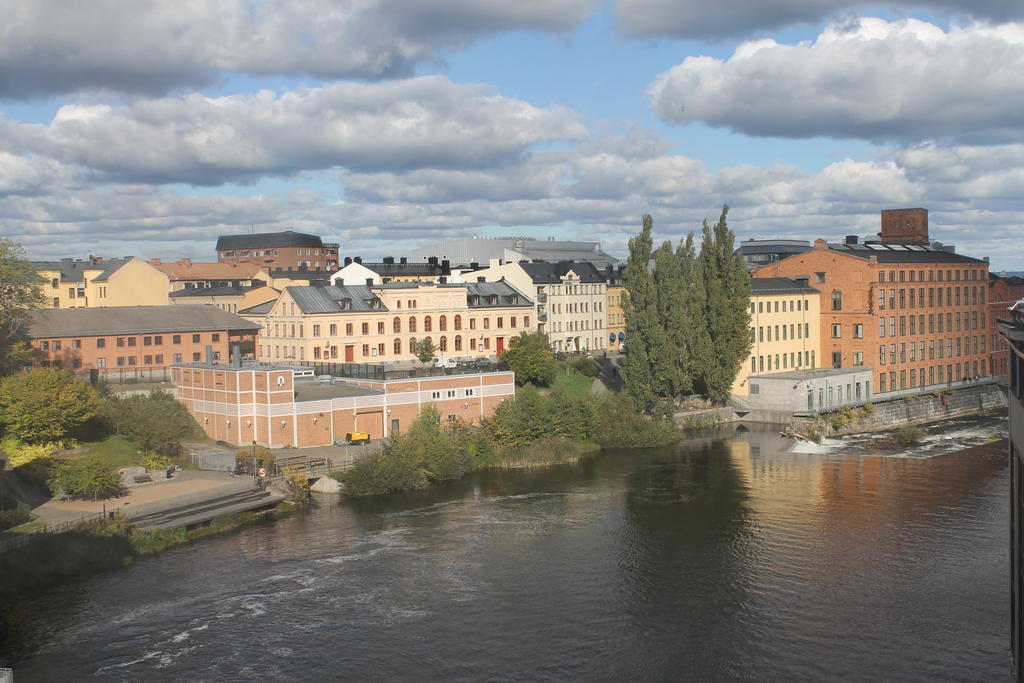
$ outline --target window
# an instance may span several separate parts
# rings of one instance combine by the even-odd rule
[[[105,338],[97,338],[96,341],[96,348],[105,348]]]
[[[105,368],[106,366],[106,358],[102,357],[96,359],[96,364],[97,368]]]
[[[150,336],[144,336],[143,339],[143,345],[146,346],[151,346],[152,344],[152,337]]]
[[[840,290],[833,290],[831,294],[832,310],[842,310],[842,295]]]
[[[361,334],[364,335],[368,335],[369,333],[369,323],[365,322],[361,324]]]
[[[218,333],[212,333],[211,338],[212,342],[219,342],[220,338],[220,334]]]
[[[417,330],[416,320],[413,316],[408,319],[408,331],[411,333],[415,333]]]
[[[312,336],[315,337],[319,337],[320,335],[320,325],[315,323],[312,327]]]
[[[440,400],[441,398],[441,391],[432,391],[431,394],[431,399],[436,400]]]
[[[456,315],[454,318],[454,329],[457,331],[462,330],[462,320],[461,315]]]
[[[192,343],[200,343],[200,334],[192,334]]]
[[[172,344],[180,344],[181,342],[181,335],[173,335],[172,338]]]
[[[201,354],[199,352],[195,352],[192,354],[192,358],[193,362],[199,362],[201,358]]]
[[[816,283],[824,283],[825,281],[826,273],[824,272],[816,272],[815,275],[815,279]]]
[[[181,363],[182,361],[182,357],[181,353],[174,353],[172,357],[172,362],[175,363]]]
[[[841,351],[832,351],[832,368],[838,369],[842,367],[842,355]]]
[[[144,355],[143,359],[143,364],[147,366],[152,365],[153,358],[152,355]]]
[[[346,323],[345,328],[345,332],[346,336],[352,336],[353,334],[353,324],[351,323]]]
[[[127,340],[127,346],[130,347],[135,347],[137,342],[137,338],[133,337],[128,337]]]
[[[116,358],[116,363],[118,367],[123,367],[125,364],[125,357],[121,356],[120,356]]]
[[[878,302],[877,307],[881,310],[885,309],[885,289],[878,289]]]
[[[135,356],[129,356],[127,360],[128,360],[128,365],[131,366],[135,366],[137,363],[137,357]]]
[[[879,323],[879,337],[885,337],[886,325],[885,317],[881,317],[878,319]]]
[[[475,388],[466,388],[464,391],[464,396],[467,397],[473,397],[475,394]]]
[[[885,345],[880,345],[879,350],[879,365],[886,365],[886,349]]]
[[[863,351],[854,351],[852,355],[852,364],[855,366],[863,366],[864,363],[863,358]]]
[[[831,324],[832,336],[834,338],[841,338],[841,324]]]
[[[381,335],[385,334],[385,324],[382,320],[377,323],[377,335]]]
[[[40,349],[44,351],[49,351],[50,349],[50,342],[48,341],[41,341],[40,344]]]
[[[853,326],[853,338],[863,338],[863,324],[855,323]]]

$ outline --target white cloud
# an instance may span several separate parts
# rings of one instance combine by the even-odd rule
[[[1020,74],[1024,73],[1024,24],[976,25],[945,31],[931,24],[913,19],[896,22],[864,17],[854,25],[831,24],[815,41],[788,46],[767,39],[738,46],[732,58],[690,57],[657,78],[649,89],[653,108],[664,121],[683,124],[698,121],[753,136],[860,138],[875,141],[953,140],[966,143],[997,144],[1024,140],[1024,90],[1020,86]]]
[[[0,139],[10,149],[80,165],[106,178],[125,182],[214,184],[337,167],[361,170],[435,168],[485,168],[513,160],[537,142],[581,139],[587,132],[574,113],[561,107],[539,108],[520,100],[505,98],[481,86],[454,84],[442,77],[434,76],[370,84],[340,83],[276,95],[271,92],[210,98],[197,94],[182,97],[139,101],[120,107],[67,105],[47,125],[0,121]]]
[[[666,37],[704,40],[754,35],[798,24],[814,25],[849,12],[877,7],[878,3],[853,0],[719,0],[715,2],[703,2],[699,0],[616,0],[615,11],[619,32],[633,38]],[[925,9],[941,15],[972,18],[997,22],[1024,19],[1024,4],[1011,0],[896,0],[883,6],[901,9]]]
[[[325,79],[409,76],[417,63],[441,60],[446,53],[463,49],[482,37],[522,29],[561,33],[575,28],[596,5],[596,0],[417,0],[411,3],[398,0],[184,0],[90,0],[84,3],[61,0],[6,0],[0,25],[0,97],[15,98],[89,90],[104,90],[153,95],[185,87],[201,87],[217,81],[226,71],[259,75],[304,75]]]

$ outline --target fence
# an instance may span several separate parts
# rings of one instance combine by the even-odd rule
[[[442,376],[473,374],[499,371],[499,364],[481,359],[461,363],[455,368],[440,368],[429,364],[420,367],[396,368],[378,364],[334,363],[328,363],[308,361],[299,361],[299,365],[313,368],[316,374],[343,378],[375,380],[379,381]]]
[[[46,536],[61,533],[72,530],[79,525],[104,519],[109,514],[114,514],[112,511],[95,513],[76,519],[42,527],[31,532],[17,535],[11,535],[6,538],[0,539],[0,553],[25,546]]]

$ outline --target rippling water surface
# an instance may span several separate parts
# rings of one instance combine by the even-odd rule
[[[903,453],[870,436],[827,445],[822,453],[791,453],[776,429],[743,427],[689,441],[672,451],[606,453],[578,465],[526,472],[494,472],[415,494],[346,503],[327,498],[310,514],[198,543],[21,604],[28,655],[14,664],[17,680],[437,680],[1006,680],[1008,634],[1007,473],[1004,447],[942,455],[950,450],[989,441],[1005,424],[994,419],[947,424],[922,446]]]

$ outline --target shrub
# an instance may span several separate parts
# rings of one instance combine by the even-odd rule
[[[9,461],[12,467],[19,467],[35,459],[49,457],[53,452],[67,448],[73,447],[77,444],[73,440],[36,444],[25,444],[12,434],[7,434],[0,442],[0,449],[7,453]]]
[[[358,457],[350,468],[334,475],[343,485],[345,493],[358,496],[375,495],[397,491],[424,488],[427,484],[426,472],[417,463],[391,456],[389,453],[383,451]]]
[[[147,469],[154,470],[161,470],[166,469],[172,465],[172,459],[159,453],[150,451],[143,456],[142,463]]]
[[[168,457],[178,456],[181,440],[199,434],[198,426],[185,407],[166,391],[153,391],[146,395],[136,395],[124,397],[112,397],[105,400],[102,409],[103,414],[116,432],[137,443],[142,449],[155,451]]]
[[[310,497],[310,487],[308,475],[301,470],[288,468],[284,472],[284,481],[287,499],[291,502],[301,504],[309,501]]]
[[[874,407],[872,402],[865,402],[862,407],[862,409],[866,415],[871,415],[874,411]]]
[[[585,376],[593,378],[597,376],[600,371],[600,364],[590,358],[583,357],[576,360],[572,363],[572,368],[577,372]]]
[[[91,497],[95,500],[101,497],[109,497],[119,492],[121,487],[120,477],[114,469],[97,460],[88,459],[75,461],[56,461],[51,471],[48,484],[55,496],[62,492],[70,497]]]
[[[13,374],[0,382],[0,417],[8,432],[24,443],[45,444],[61,440],[96,414],[98,403],[97,395],[91,386],[74,378],[68,372],[55,368],[37,368]]]
[[[30,521],[30,514],[27,510],[15,509],[0,510],[0,531],[8,529],[25,523]]]
[[[810,425],[807,430],[807,438],[817,444],[820,444],[822,440],[822,434],[818,428],[814,425]]]
[[[925,432],[921,429],[912,425],[905,425],[894,432],[892,438],[896,443],[906,446],[915,445],[921,442],[925,436]]]
[[[520,385],[531,384],[542,386],[549,386],[554,379],[557,367],[547,336],[544,332],[537,331],[530,333],[523,332],[519,336],[510,338],[507,349],[500,356],[501,365],[515,373],[516,383]]]
[[[595,413],[595,428],[591,439],[605,448],[642,448],[667,446],[679,442],[682,433],[670,422],[647,419],[638,413],[631,398],[625,394],[609,394],[598,397]]]
[[[494,466],[506,468],[520,468],[536,466],[545,466],[573,462],[583,456],[600,450],[599,445],[562,439],[550,439],[536,442],[522,447],[504,449],[498,456]]]

